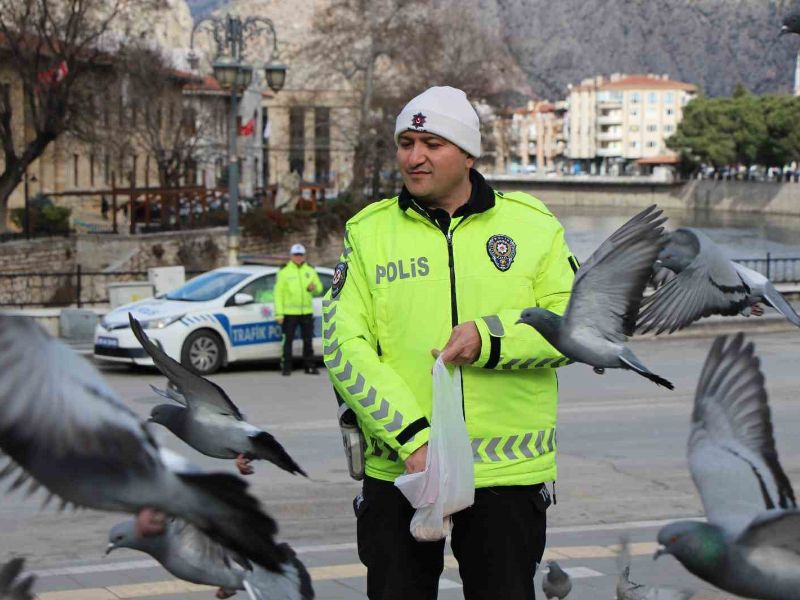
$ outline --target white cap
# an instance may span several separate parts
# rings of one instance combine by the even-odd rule
[[[405,106],[396,120],[395,135],[396,144],[401,133],[408,130],[429,132],[440,136],[458,146],[475,159],[481,156],[481,138],[479,117],[462,90],[447,86],[442,87],[432,87],[414,98]]]
[[[290,252],[293,255],[300,254],[304,255],[306,254],[306,250],[304,246],[299,243],[295,243],[297,244],[292,245]]]

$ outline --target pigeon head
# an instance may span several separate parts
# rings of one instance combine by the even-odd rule
[[[669,242],[659,254],[657,258],[656,264],[667,268],[676,273],[683,271],[692,261],[699,251],[699,248],[696,237],[692,234],[684,230],[678,229],[670,235]]]
[[[151,412],[149,421],[163,425],[173,432],[181,429],[185,418],[185,408],[180,406],[165,404],[154,406]]]
[[[552,581],[558,581],[567,579],[568,577],[567,573],[564,571],[556,561],[547,561],[548,569],[547,578]]]
[[[536,307],[532,307],[523,310],[517,323],[523,323],[529,325],[541,333],[548,341],[557,338],[561,325],[562,317],[548,310]]]
[[[800,34],[800,11],[794,11],[785,17],[782,22],[781,35],[791,33]]]
[[[725,570],[726,546],[724,535],[720,529],[706,523],[691,521],[682,521],[666,525],[659,531],[657,541],[661,546],[654,555],[654,560],[664,554],[671,554],[681,562],[687,569],[700,577],[712,582],[717,575]]]
[[[135,524],[135,520],[130,520],[121,522],[112,527],[109,533],[109,543],[106,549],[106,555],[118,548],[123,548],[140,549],[145,541],[142,537],[137,534]]]

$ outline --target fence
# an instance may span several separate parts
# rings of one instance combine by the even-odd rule
[[[756,258],[734,259],[734,261],[741,264],[762,274],[775,283],[800,283],[800,258],[773,258],[770,253],[766,253],[766,258]]]
[[[147,281],[149,274],[145,271],[101,272],[83,271],[79,265],[74,271],[60,272],[32,272],[0,273],[0,308],[51,307],[77,306],[107,304],[109,300],[107,286],[111,283],[138,281]],[[187,278],[198,274],[202,271],[186,271]]]

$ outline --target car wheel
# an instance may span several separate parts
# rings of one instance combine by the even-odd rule
[[[201,375],[207,375],[216,372],[223,363],[224,345],[220,338],[215,332],[208,330],[198,330],[188,336],[183,345],[181,356],[181,361],[184,366]]]

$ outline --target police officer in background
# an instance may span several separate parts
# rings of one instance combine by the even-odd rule
[[[408,530],[414,510],[392,482],[401,474],[424,471],[430,429],[433,361],[440,351],[445,362],[462,370],[463,411],[474,454],[476,492],[474,505],[454,515],[451,541],[467,600],[529,600],[534,598],[533,577],[545,547],[545,512],[551,500],[545,482],[555,481],[557,385],[556,368],[568,362],[532,328],[516,323],[522,309],[535,305],[563,314],[577,265],[565,242],[562,226],[542,202],[524,193],[495,192],[473,166],[482,151],[479,118],[463,91],[448,87],[433,87],[411,100],[396,119],[397,162],[405,185],[398,197],[372,203],[347,222],[342,261],[336,266],[332,289],[323,303],[323,338],[325,361],[337,395],[354,413],[365,440],[366,465],[362,493],[355,500],[359,557],[368,568],[367,589],[371,600],[436,599],[445,542],[416,542]]]
[[[274,292],[276,321],[282,325],[283,337],[282,373],[285,377],[292,374],[292,349],[296,328],[300,326],[303,340],[303,356],[305,373],[317,375],[319,372],[314,363],[312,341],[314,324],[312,298],[322,293],[323,287],[316,270],[305,261],[306,251],[302,244],[296,243],[291,248],[291,260],[278,272]]]

